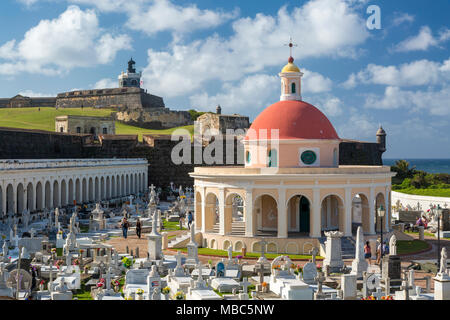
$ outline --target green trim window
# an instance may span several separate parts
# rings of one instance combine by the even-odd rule
[[[296,92],[296,86],[294,82],[293,84],[292,82],[291,87],[292,94],[295,94]]]
[[[303,163],[307,165],[311,165],[315,163],[317,159],[317,156],[315,152],[310,150],[306,150],[308,151],[304,151],[301,155],[301,160]]]
[[[270,149],[268,155],[268,167],[277,167],[277,150],[275,149]]]
[[[246,154],[246,162],[249,164],[251,161],[251,155],[249,151],[247,151]]]

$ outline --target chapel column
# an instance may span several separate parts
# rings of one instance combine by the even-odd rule
[[[278,230],[277,237],[280,238],[287,238],[288,236],[287,214],[286,199],[286,189],[282,188],[278,189],[278,204],[277,213],[278,219],[277,223],[278,225]]]
[[[22,210],[24,210],[28,209],[28,189],[27,187],[28,186],[24,187],[23,198],[22,200],[23,206]],[[26,184],[25,181],[24,184]]]
[[[321,217],[320,196],[320,189],[316,188],[313,189],[312,210],[312,214],[310,213],[311,218],[310,233],[310,237],[316,238],[320,238],[321,236]]]
[[[344,236],[349,237],[353,236],[352,235],[352,205],[351,192],[352,188],[348,187],[346,188],[345,189],[345,203],[344,205],[345,209],[344,230]]]
[[[385,211],[386,209],[384,222],[385,224],[385,231],[388,232],[389,232],[389,223],[391,218],[390,213],[391,215],[390,204],[390,198],[391,194],[390,193],[389,186],[386,186],[385,191]]]
[[[245,236],[248,237],[252,237],[255,235],[255,231],[253,217],[253,202],[252,189],[246,189],[245,199],[244,206],[245,229]]]
[[[374,187],[370,187],[369,200],[369,231],[370,229],[369,234],[371,235],[375,235],[375,221],[374,223],[375,217],[375,189]]]
[[[225,217],[225,191],[223,187],[221,188],[219,188],[218,203],[219,201],[219,234],[221,235],[225,235],[225,222],[226,224]]]

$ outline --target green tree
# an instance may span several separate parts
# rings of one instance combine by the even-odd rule
[[[397,172],[396,178],[401,181],[402,181],[406,178],[413,178],[415,171],[415,167],[414,165],[411,169],[410,167],[410,163],[408,161],[404,160],[400,160],[396,161],[395,165],[391,167],[391,171],[396,172]]]

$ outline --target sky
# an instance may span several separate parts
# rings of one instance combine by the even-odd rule
[[[303,72],[302,85],[302,99],[319,108],[330,120],[341,138],[375,141],[377,128],[382,125],[387,133],[387,151],[383,158],[450,158],[450,18],[450,0],[398,0],[298,0],[294,1],[218,0],[178,1],[166,0],[1,0],[0,9],[0,97],[12,97],[19,93],[28,96],[54,96],[58,93],[78,89],[117,87],[119,74],[125,69],[131,56],[136,62],[136,68],[143,73],[143,86],[150,93],[163,97],[167,107],[174,110],[214,111],[219,103],[224,114],[236,113],[249,116],[251,121],[265,108],[280,99],[279,73],[289,57],[289,36],[297,46],[292,50],[295,62]],[[374,4],[379,10],[372,11]]]

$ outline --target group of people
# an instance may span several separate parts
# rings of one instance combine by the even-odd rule
[[[388,245],[385,240],[382,244],[380,242],[376,250],[376,264],[380,265],[382,255],[386,255],[389,254],[389,245]],[[366,243],[364,247],[364,257],[367,261],[369,265],[372,265],[372,258],[371,260],[372,254],[372,250],[369,241],[366,241]]]
[[[128,230],[130,226],[130,224],[126,216],[124,216],[120,223],[120,226],[122,230],[123,238],[127,239],[128,234]],[[140,222],[139,216],[136,221],[136,235],[137,235],[139,239],[141,239],[142,225],[141,220]],[[193,222],[193,215],[191,211],[189,211],[187,215],[188,223],[188,228],[190,231],[190,228]],[[184,220],[184,215],[180,217],[180,229],[182,229],[182,225]]]

